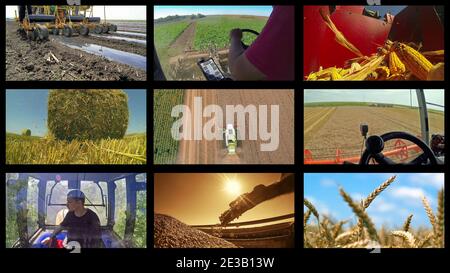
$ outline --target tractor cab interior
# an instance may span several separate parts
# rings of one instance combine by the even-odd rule
[[[100,223],[102,247],[107,248],[116,248],[133,247],[132,237],[135,228],[138,193],[146,191],[146,175],[137,173],[17,173],[8,175],[7,183],[9,189],[13,190],[16,195],[17,224],[19,238],[13,246],[17,248],[45,248],[49,246],[43,243],[59,225],[67,213],[67,196],[68,192],[75,189],[83,192],[85,196],[84,206],[92,211],[98,216]],[[66,245],[67,230],[63,230],[56,238],[49,247],[62,248]],[[115,225],[123,225],[124,234],[118,234]],[[37,223],[36,227],[33,222]]]

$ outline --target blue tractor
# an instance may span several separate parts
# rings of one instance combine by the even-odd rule
[[[14,195],[14,202],[18,235],[18,239],[11,247],[16,248],[43,248],[48,247],[41,242],[49,237],[53,231],[64,218],[67,211],[66,205],[67,193],[73,189],[81,190],[86,196],[85,206],[95,212],[100,219],[101,229],[101,240],[105,248],[124,248],[135,247],[133,240],[133,234],[135,229],[137,213],[141,215],[146,215],[146,173],[9,173],[7,177],[7,196]],[[50,247],[62,248],[67,232],[63,231],[56,238],[56,242]],[[120,224],[124,235],[120,237],[114,228],[115,224]],[[145,200],[140,199],[140,204],[145,204],[141,207],[137,207],[139,198],[144,198]],[[115,223],[119,218],[124,223]]]

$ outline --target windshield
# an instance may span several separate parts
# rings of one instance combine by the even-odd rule
[[[67,204],[68,182],[66,181],[62,181],[58,182],[52,181],[48,181],[46,190],[47,202],[46,225],[59,225],[67,213],[66,202]],[[98,185],[91,181],[81,181],[80,190],[84,193],[86,198],[85,202],[85,206],[95,212],[99,218],[102,226],[107,225],[107,220],[106,199],[103,203],[103,195],[107,194],[106,182],[99,182]]]
[[[233,28],[251,29],[260,33],[267,21],[272,11],[272,6],[154,6],[154,13],[155,17],[154,24],[154,42],[159,60],[167,80],[206,80],[197,64],[200,59],[213,58],[220,69],[225,75],[229,74],[228,63],[229,33]],[[242,41],[248,45],[256,39],[256,35],[244,31]]]
[[[380,135],[393,131],[400,131],[408,133],[423,139],[419,107],[416,90],[412,89],[380,90],[376,89],[366,90],[332,90],[310,89],[304,91],[304,147],[305,163],[332,164],[347,161],[357,163],[364,147],[364,137],[361,129],[368,129],[367,136],[374,135]],[[424,91],[427,108],[429,127],[428,138],[433,134],[444,134],[444,90],[431,89]],[[386,142],[383,154],[396,162],[410,161],[423,152],[412,143],[405,140],[394,139]]]

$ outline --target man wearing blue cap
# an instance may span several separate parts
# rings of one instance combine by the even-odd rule
[[[67,242],[75,241],[79,243],[81,248],[98,248],[102,247],[101,233],[100,226],[100,221],[97,215],[91,210],[85,207],[85,196],[83,192],[79,190],[71,190],[67,195],[67,207],[69,211],[62,222],[60,224],[54,231],[48,240],[41,242],[47,245],[51,245],[51,243],[62,230],[67,230]]]

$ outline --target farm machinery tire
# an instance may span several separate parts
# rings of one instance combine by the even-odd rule
[[[112,24],[110,25],[109,26],[109,31],[116,32],[117,30],[117,25]]]
[[[49,36],[49,32],[47,27],[43,26],[37,26],[35,30],[37,33],[37,38],[42,41],[47,40],[48,40]]]
[[[88,36],[89,32],[89,28],[86,26],[82,25],[81,27],[80,25],[79,32],[82,36]]]
[[[71,37],[73,34],[73,28],[69,26],[65,26],[64,29],[63,34],[64,32],[64,36],[69,37]]]
[[[96,25],[94,29],[94,33],[99,34],[101,34],[103,31],[103,27],[100,25]]]
[[[102,32],[104,33],[108,33],[109,31],[109,26],[107,25],[103,25],[102,27],[103,31]]]

